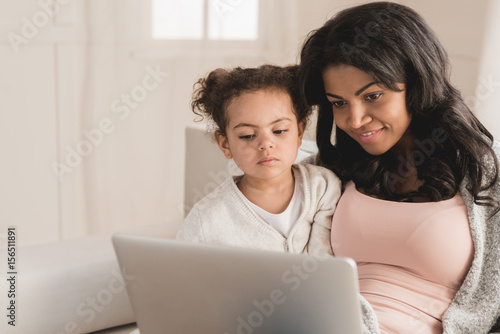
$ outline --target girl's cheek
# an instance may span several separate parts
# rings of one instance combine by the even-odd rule
[[[240,146],[239,149],[240,152],[244,154],[251,152],[251,151],[255,149],[253,148],[252,144],[248,143],[244,143],[246,144]]]

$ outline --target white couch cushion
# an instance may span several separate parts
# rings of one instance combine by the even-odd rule
[[[135,278],[128,275],[125,267],[125,275],[121,275],[111,241],[111,235],[96,235],[73,240],[57,242],[20,248],[17,257],[18,267],[16,304],[17,318],[15,327],[7,326],[5,320],[0,326],[0,333],[49,334],[87,333],[135,322],[133,312],[124,285]],[[172,222],[149,225],[126,230],[121,233],[168,238],[174,238],[181,222]],[[7,291],[6,280],[2,278],[0,291]],[[2,258],[6,258],[4,249],[1,253]]]

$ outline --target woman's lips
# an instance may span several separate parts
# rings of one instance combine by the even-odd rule
[[[381,129],[366,131],[357,133],[357,136],[361,142],[368,143],[375,141],[379,136],[382,132],[384,128],[379,128]]]

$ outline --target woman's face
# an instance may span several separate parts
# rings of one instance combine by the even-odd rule
[[[380,155],[390,150],[397,145],[407,132],[412,118],[406,107],[405,84],[396,84],[401,91],[394,91],[389,89],[358,68],[348,65],[341,64],[327,67],[322,74],[327,98],[331,103],[336,125],[361,145],[366,152],[373,155]]]

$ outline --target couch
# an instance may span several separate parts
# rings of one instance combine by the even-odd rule
[[[0,333],[7,334],[72,334],[79,333],[120,334],[131,333],[135,328],[133,312],[124,286],[132,279],[127,273],[121,274],[110,239],[111,234],[89,236],[73,240],[62,241],[18,248],[18,275],[16,303],[16,327],[9,326],[3,311]],[[185,130],[186,142],[185,194],[184,200],[185,214],[189,211],[193,204],[211,191],[227,177],[241,173],[232,161],[228,161],[201,127],[191,126]],[[163,238],[174,238],[182,221],[171,221],[132,228],[117,232]],[[317,150],[314,142],[304,141],[299,153],[297,160],[302,160]],[[2,277],[1,284],[2,301],[7,290],[6,279]],[[0,254],[5,259],[5,249]]]

